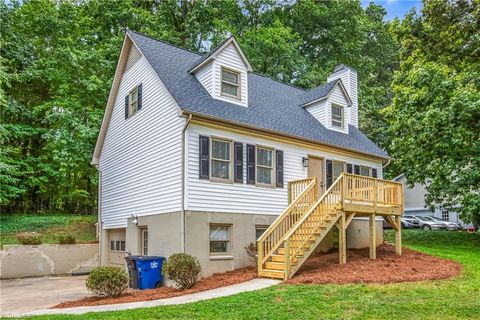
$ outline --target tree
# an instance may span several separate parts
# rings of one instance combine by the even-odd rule
[[[480,49],[480,39],[478,35],[478,24],[480,13],[478,2],[437,0],[426,2],[421,16],[412,11],[395,32],[401,44],[401,60],[400,67],[394,78],[393,86],[394,100],[387,112],[390,124],[390,134],[394,137],[389,149],[395,160],[395,171],[405,173],[410,183],[426,183],[428,194],[426,201],[431,207],[440,206],[460,212],[463,219],[480,224]]]

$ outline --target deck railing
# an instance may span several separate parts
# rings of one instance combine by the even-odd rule
[[[314,202],[316,195],[316,178],[310,178],[289,182],[289,197],[292,196],[292,201],[284,211],[264,233],[258,240],[257,243],[258,265],[260,269],[263,264],[274,252],[282,242],[285,235],[303,216]]]
[[[345,186],[344,190],[343,199],[346,203],[365,205],[370,205],[374,207],[381,206],[400,206],[403,212],[403,184],[392,181],[357,175],[345,173],[343,173]]]

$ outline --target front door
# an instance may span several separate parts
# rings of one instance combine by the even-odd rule
[[[316,177],[317,179],[317,198],[321,196],[324,192],[324,182],[323,184],[324,170],[323,159],[321,158],[314,157],[310,156],[309,158],[308,169],[308,177]]]

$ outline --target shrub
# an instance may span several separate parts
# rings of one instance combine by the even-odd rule
[[[95,295],[102,296],[106,296],[117,297],[123,293],[128,287],[128,276],[125,270],[122,268],[110,266],[104,266],[93,269],[87,278],[86,283],[87,288]]]
[[[251,242],[244,248],[246,252],[246,253],[253,262],[256,262],[257,260],[257,244],[252,242]]]
[[[167,277],[171,280],[175,282],[179,289],[187,289],[193,287],[197,282],[201,272],[201,267],[199,262],[197,258],[185,253],[178,253],[170,256],[164,264],[162,270],[162,274]]]
[[[57,239],[59,244],[74,244],[76,243],[76,239],[75,235],[68,233],[64,232],[59,234],[58,233]]]
[[[17,234],[17,238],[20,243],[26,245],[38,245],[42,243],[42,241],[41,234],[36,232],[23,232]]]

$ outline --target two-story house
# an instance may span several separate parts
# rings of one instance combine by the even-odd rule
[[[338,65],[324,84],[308,91],[255,73],[233,36],[205,56],[135,32],[127,30],[92,161],[99,171],[99,217],[101,229],[101,263],[124,265],[124,253],[168,256],[179,251],[195,255],[200,261],[205,275],[241,267],[251,263],[243,247],[258,239],[294,199],[295,187],[289,182],[315,176],[315,198],[319,197],[345,172],[382,179],[382,166],[388,159],[388,155],[358,129],[358,85],[357,72],[348,66]]]

